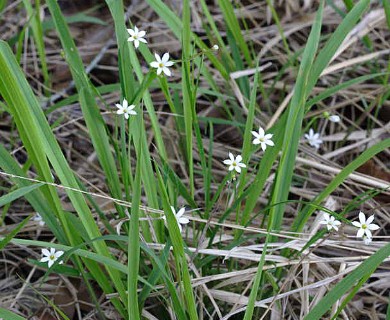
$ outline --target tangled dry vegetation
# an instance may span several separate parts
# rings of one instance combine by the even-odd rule
[[[347,224],[337,232],[330,234],[305,251],[303,257],[290,259],[281,253],[287,249],[299,251],[320,228],[319,215],[313,215],[300,234],[289,232],[293,219],[302,207],[301,201],[309,201],[326,187],[338,172],[370,146],[389,136],[390,126],[389,84],[370,79],[341,90],[318,104],[305,117],[306,123],[326,111],[339,114],[343,121],[337,124],[319,125],[324,142],[319,153],[301,140],[289,199],[296,200],[287,204],[282,231],[278,232],[278,241],[272,243],[266,256],[265,277],[276,280],[275,267],[282,267],[286,272],[279,280],[277,294],[259,302],[267,311],[266,319],[301,319],[316,302],[320,300],[331,286],[350,272],[360,263],[389,241],[390,232],[389,150],[385,150],[359,168],[327,198],[324,206],[337,213],[353,202],[360,203],[349,212],[347,218],[353,221],[360,210],[376,216],[376,221],[381,227],[370,247],[355,238],[355,229]],[[121,223],[115,213],[113,202],[107,194],[106,180],[97,160],[77,100],[72,97],[76,91],[57,36],[44,4],[40,13],[47,23],[44,39],[52,88],[45,87],[36,48],[27,33],[22,37],[17,37],[29,20],[20,0],[9,2],[0,17],[0,32],[2,39],[12,40],[20,55],[20,63],[35,93],[40,99],[68,162],[115,228]],[[255,123],[269,129],[289,103],[297,74],[297,65],[290,63],[292,55],[304,49],[319,1],[274,0],[286,39],[282,38],[265,1],[237,1],[236,15],[241,22],[245,38],[259,58],[264,69],[261,74],[262,86],[258,96]],[[233,249],[229,247],[236,226],[233,215],[223,222],[212,246],[207,246],[207,234],[195,237],[197,224],[204,221],[195,215],[184,235],[189,251],[195,253],[192,259],[214,257],[212,274],[203,275],[202,268],[188,262],[194,276],[192,282],[196,295],[205,295],[204,319],[217,319],[246,305],[264,242],[257,235],[265,233],[264,215],[258,214],[244,230],[241,244]],[[28,246],[10,244],[1,251],[0,270],[0,306],[35,319],[58,319],[58,315],[44,297],[49,299],[71,319],[97,319],[94,306],[83,283],[75,277],[53,273],[44,280],[45,271],[28,260],[40,258],[40,249]],[[316,85],[313,95],[323,92],[327,88],[364,75],[389,71],[390,35],[383,8],[374,3],[367,15],[358,23]],[[93,0],[59,1],[63,13],[69,17],[76,17],[70,28],[91,79],[98,86],[118,83],[118,60],[114,29],[111,16],[103,1]],[[247,100],[233,80],[255,72],[242,61],[242,66],[230,74],[232,80],[228,82],[217,72],[209,68],[218,86],[220,94],[210,94],[207,82],[201,77],[197,97],[197,112],[200,117],[228,119],[221,104],[227,104],[238,119],[245,119]],[[377,269],[340,314],[342,319],[385,319],[389,298],[390,266],[388,258]],[[131,15],[133,22],[147,31],[150,50],[158,52],[169,51],[174,58],[180,58],[181,43],[144,0],[127,1],[127,15]],[[243,141],[240,127],[221,122],[214,126],[213,149],[213,179],[210,192],[215,191],[227,173],[223,162],[229,150],[238,154]],[[171,164],[185,185],[189,178],[179,150],[179,136],[174,127],[174,116],[170,113],[161,90],[151,92]],[[12,118],[0,108],[0,141],[22,165],[28,158],[21,143]],[[5,235],[34,211],[26,201],[19,200],[2,208],[0,234]],[[108,125],[113,127],[115,119],[112,107],[120,98],[117,84],[102,93],[101,110]],[[210,31],[204,28],[204,15],[199,1],[191,1],[192,30],[211,46]],[[40,228],[32,219],[17,237],[52,241],[53,235],[46,227]],[[335,30],[342,18],[327,4],[324,13],[322,34],[325,38]],[[231,189],[227,186],[207,223],[215,226],[230,203]],[[223,40],[228,37],[222,15],[214,1],[206,1]],[[95,288],[102,309],[107,319],[119,318],[105,295]],[[255,209],[259,214],[266,206],[274,177],[274,172],[267,179],[266,186]],[[152,293],[145,307],[144,317],[155,320],[160,304]],[[205,185],[200,175],[195,180],[197,203],[201,209]],[[6,194],[12,186],[8,176],[1,174],[0,179],[0,196]],[[70,213],[73,209],[64,190],[58,185],[63,207]],[[181,11],[181,0],[168,0],[167,4],[177,12]],[[160,158],[155,152],[154,137],[151,132],[148,140],[152,157]],[[211,144],[205,126],[201,123],[205,150]],[[195,172],[201,169],[198,151],[194,145]],[[171,84],[179,84],[181,80],[179,69],[174,71]],[[270,282],[260,290],[271,293],[273,289]],[[373,197],[367,192],[374,189],[385,189]],[[158,252],[162,247],[156,243],[149,246]],[[336,7],[342,5],[336,1],[329,1]],[[105,232],[105,226],[97,220],[100,228]],[[180,85],[173,94],[180,94]],[[230,319],[241,319],[238,314]],[[150,119],[145,114],[146,125]],[[320,124],[329,120],[319,119]],[[288,52],[283,42],[288,43]]]

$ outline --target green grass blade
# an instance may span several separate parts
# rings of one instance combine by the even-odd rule
[[[287,200],[290,189],[298,146],[301,134],[301,130],[304,113],[304,108],[307,92],[307,84],[312,66],[319,43],[323,13],[324,1],[321,1],[321,5],[317,12],[303,55],[291,103],[288,110],[288,119],[284,135],[281,160],[277,172],[271,204],[281,203]],[[273,206],[270,211],[270,221],[268,225],[269,230],[279,230],[281,225],[284,213],[285,205]]]
[[[30,220],[31,216],[29,216],[19,223],[18,226],[8,233],[6,237],[4,239],[0,241],[0,250],[2,250],[16,235],[27,223]]]
[[[360,0],[345,17],[326,43],[323,49],[319,53],[313,65],[310,78],[308,79],[307,88],[308,95],[312,90],[321,74],[326,67],[329,63],[336,52],[348,34],[353,28],[363,13],[367,8],[371,0]]]
[[[187,261],[184,250],[184,242],[181,235],[177,222],[176,218],[173,213],[170,207],[169,200],[164,183],[162,177],[158,168],[156,167],[157,174],[160,193],[163,207],[166,217],[169,234],[172,243],[175,260],[176,270],[178,278],[179,283],[182,288],[185,299],[187,310],[189,314],[190,319],[194,320],[198,319],[193,291],[191,284],[191,280],[188,267]]]
[[[10,320],[26,320],[26,318],[24,318],[11,312],[11,311],[1,308],[0,309],[0,318]]]
[[[191,83],[190,68],[191,43],[190,40],[190,9],[189,0],[184,0],[183,5],[182,22],[183,26],[182,33],[182,82],[183,106],[183,110],[185,129],[186,153],[190,182],[190,193],[193,198],[194,194],[194,181],[193,158],[193,134],[192,130],[193,120],[192,118],[194,105],[192,90],[193,84]]]
[[[16,190],[1,197],[0,198],[0,207],[1,207],[15,200],[28,194],[34,190],[43,185],[39,183],[37,184],[36,184],[20,188]]]
[[[139,304],[137,291],[138,287],[138,277],[140,260],[139,219],[139,209],[141,197],[141,168],[143,164],[142,161],[142,150],[140,147],[137,153],[137,163],[133,197],[132,202],[130,224],[130,229],[128,237],[129,238],[128,247],[128,284],[127,286],[129,299],[128,300],[128,309],[129,317],[135,320],[140,318]]]
[[[49,88],[50,86],[49,80],[49,76],[47,62],[43,37],[43,33],[42,24],[40,18],[40,1],[38,0],[35,1],[35,12],[32,6],[30,1],[26,0],[23,0],[23,3],[26,9],[28,16],[35,16],[30,20],[31,27],[33,34],[34,41],[36,45],[39,57],[39,59],[42,69],[42,73],[44,81],[45,86]]]
[[[306,206],[299,214],[293,222],[292,231],[296,232],[300,232],[311,215],[315,211],[317,206],[327,197],[342,183],[347,179],[350,174],[377,154],[382,151],[390,148],[390,138],[382,141],[371,147],[365,151],[341,171],[316,198],[311,201],[311,205]]]
[[[390,244],[387,244],[366,260],[347,276],[334,286],[318,303],[307,315],[304,319],[307,320],[314,320],[321,319],[330,309],[334,303],[338,300],[359,281],[368,274],[372,274],[376,269],[384,260],[390,256]]]
[[[240,26],[233,8],[231,1],[223,0],[218,0],[218,4],[221,10],[229,30],[232,33],[235,40],[239,46],[246,61],[249,66],[253,65],[252,64],[252,60],[249,49],[247,45],[247,41],[243,37]]]

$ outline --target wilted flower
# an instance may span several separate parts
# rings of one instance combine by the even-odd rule
[[[242,159],[242,157],[243,156],[239,155],[236,157],[231,153],[229,151],[229,158],[231,159],[227,159],[223,161],[224,164],[229,165],[229,166],[228,170],[230,171],[234,170],[239,173],[241,172],[241,168],[245,168],[246,166],[245,164],[241,163]]]
[[[219,50],[219,47],[216,43],[214,46],[213,44],[212,50],[217,51]]]
[[[323,213],[323,219],[324,220],[320,221],[320,225],[321,224],[327,225],[326,226],[329,232],[332,228],[333,229],[337,231],[338,231],[338,227],[340,226],[341,222],[335,219],[335,217],[330,215],[327,213]]]
[[[36,222],[39,222],[37,223],[41,226],[44,226],[45,224],[45,223],[42,218],[40,214],[37,212],[33,218],[32,220]]]
[[[57,251],[53,248],[50,248],[50,252],[48,249],[42,249],[42,253],[43,257],[41,258],[40,262],[48,262],[48,267],[50,268],[58,258],[59,258],[65,253],[62,251]],[[62,264],[63,262],[64,261],[60,261],[59,264]]]
[[[315,147],[317,150],[323,142],[320,138],[320,134],[318,133],[314,133],[313,129],[311,128],[310,127],[309,134],[305,134],[305,137],[311,146]]]

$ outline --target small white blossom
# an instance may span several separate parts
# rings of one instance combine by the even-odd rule
[[[145,31],[141,31],[135,26],[134,25],[134,30],[132,29],[127,29],[127,30],[130,35],[130,36],[128,39],[129,42],[134,42],[135,49],[139,47],[139,42],[146,43],[148,42],[144,39],[146,33]]]
[[[332,228],[333,229],[337,231],[338,231],[338,228],[341,224],[341,222],[335,219],[335,217],[330,215],[327,213],[323,213],[323,219],[324,220],[320,221],[320,225],[321,224],[327,225],[326,226],[329,232]]]
[[[36,222],[38,222],[39,226],[44,226],[45,224],[45,223],[42,218],[40,214],[38,213],[36,213],[32,220]]]
[[[245,164],[241,163],[242,159],[242,157],[241,155],[237,155],[235,158],[233,154],[229,152],[229,158],[231,159],[227,159],[223,161],[224,164],[229,165],[229,166],[228,170],[230,171],[234,170],[238,173],[242,172],[241,171],[241,168],[245,168],[246,166]]]
[[[48,262],[48,267],[50,268],[58,258],[59,258],[65,253],[62,251],[57,251],[53,248],[50,248],[50,252],[48,249],[42,249],[42,253],[43,257],[41,258],[40,262]],[[59,264],[62,264],[63,262],[64,261],[60,261]]]
[[[171,76],[171,72],[168,67],[172,66],[174,63],[171,61],[169,61],[169,53],[165,53],[162,58],[156,53],[155,54],[156,61],[151,62],[150,65],[152,67],[157,69],[157,75],[160,75],[163,71],[167,76]]]
[[[260,144],[263,151],[265,151],[267,146],[267,145],[272,146],[274,146],[274,142],[270,139],[273,137],[273,134],[265,134],[265,132],[263,128],[259,127],[259,131],[257,132],[255,131],[251,131],[252,135],[255,137],[253,141],[253,144],[257,145]]]
[[[128,101],[125,99],[124,98],[122,105],[120,104],[116,104],[117,109],[118,107],[117,114],[119,115],[124,114],[125,119],[129,119],[129,115],[136,115],[137,113],[133,110],[135,107],[135,105],[128,105]]]
[[[182,232],[182,227],[181,225],[187,224],[190,222],[188,218],[182,216],[185,212],[185,207],[181,208],[176,214],[176,211],[172,205],[171,207],[172,213],[173,213],[176,219],[180,232]],[[164,214],[163,219],[166,223],[166,217]]]
[[[330,117],[329,115],[329,120],[332,122],[336,123],[340,122],[341,119],[340,118],[338,115],[331,115]]]
[[[374,219],[374,215],[370,216],[366,221],[366,217],[363,212],[359,212],[359,222],[355,221],[351,223],[359,229],[357,233],[357,237],[364,238],[365,234],[368,238],[372,238],[372,234],[371,231],[378,230],[380,227],[377,225],[372,223]]]
[[[319,150],[320,144],[324,143],[323,142],[320,138],[320,134],[318,133],[314,133],[313,129],[311,128],[310,127],[309,134],[305,134],[305,138],[306,138],[309,144]]]
[[[219,47],[216,43],[214,46],[213,44],[212,50],[217,51],[219,50]]]
[[[369,245],[372,241],[372,238],[365,235],[364,234],[363,239],[365,245]]]
[[[341,118],[337,115],[332,115],[328,112],[327,111],[323,113],[323,115],[324,117],[332,122],[337,123],[341,121]]]

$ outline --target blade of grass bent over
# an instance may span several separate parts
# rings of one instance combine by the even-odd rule
[[[301,134],[301,130],[304,113],[304,109],[307,93],[307,85],[310,76],[310,72],[315,56],[319,44],[322,20],[323,13],[324,1],[321,1],[321,4],[317,12],[302,59],[298,74],[293,96],[288,111],[288,118],[284,134],[281,161],[278,168],[272,196],[271,204],[281,203],[287,200],[290,189],[298,146]],[[268,226],[268,230],[279,230],[283,219],[285,204],[272,207],[269,214],[270,219]]]

